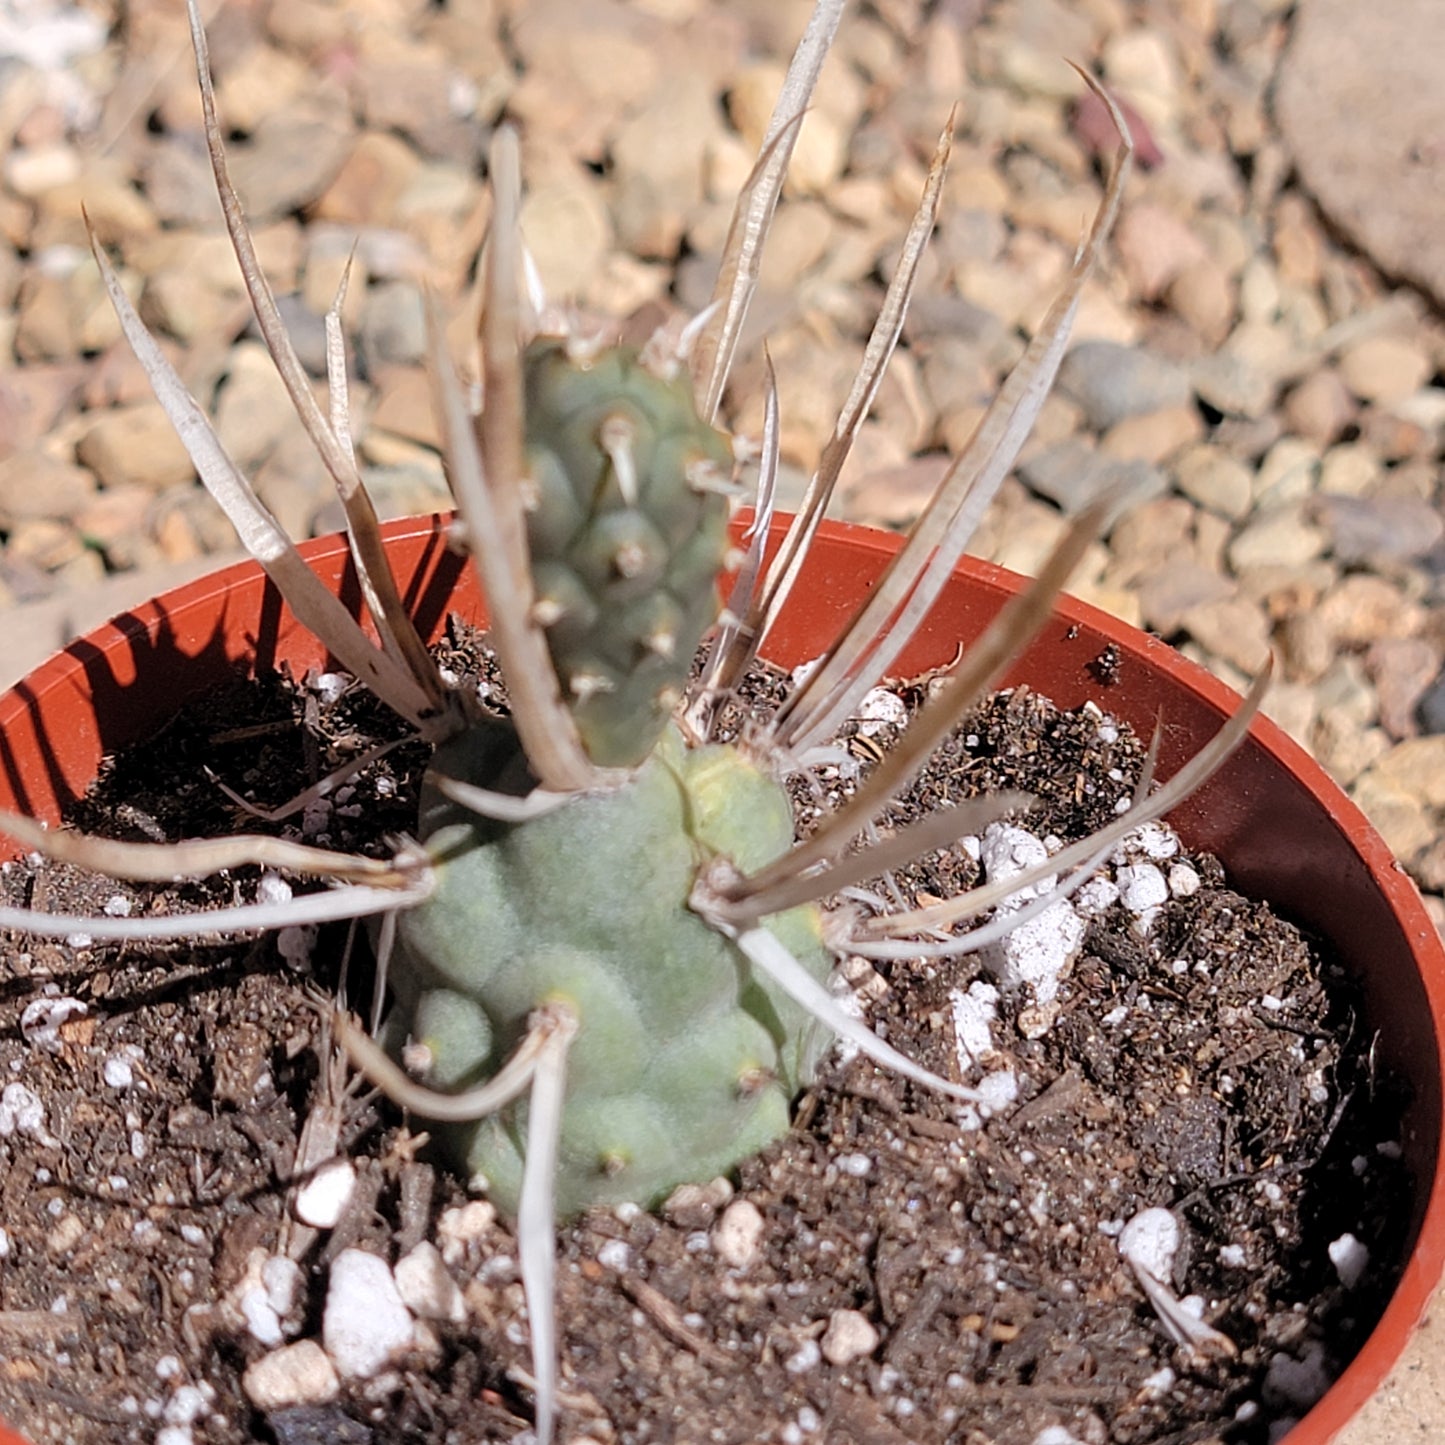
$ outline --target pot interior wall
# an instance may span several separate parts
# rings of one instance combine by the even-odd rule
[[[1445,1262],[1445,1224],[1440,1171],[1442,1050],[1438,1030],[1445,1013],[1445,955],[1409,881],[1396,869],[1382,841],[1314,763],[1271,724],[1262,720],[1219,776],[1171,819],[1192,846],[1218,852],[1239,889],[1270,900],[1283,914],[1326,937],[1361,977],[1380,1053],[1414,1085],[1404,1147],[1418,1181],[1412,1260],[1388,1314],[1360,1357],[1290,1439],[1292,1445],[1326,1441],[1380,1382],[1420,1314]],[[297,675],[326,663],[324,649],[302,629],[254,566],[226,569],[113,621],[64,651],[0,700],[0,806],[55,822],[64,806],[84,791],[106,754],[152,735],[178,708],[240,670],[288,664]],[[1146,733],[1162,726],[1161,775],[1167,777],[1212,734],[1237,701],[1233,693],[1168,647],[1070,599],[1005,681],[1027,683],[1066,707],[1091,699]],[[796,605],[769,642],[772,659],[789,667],[815,655],[836,633],[898,545],[897,537],[828,523],[803,573]],[[425,636],[437,637],[450,610],[483,621],[481,600],[469,570],[446,548],[444,520],[413,519],[389,526],[390,549],[405,594]],[[978,634],[1017,586],[1017,578],[987,564],[968,562],[899,663],[903,676],[947,663]],[[342,541],[330,537],[305,548],[317,571],[355,605],[360,595]],[[1099,657],[1111,646],[1118,649],[1118,667],[1100,668]]]

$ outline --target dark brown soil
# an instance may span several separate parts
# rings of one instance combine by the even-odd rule
[[[954,1107],[860,1062],[827,1063],[788,1137],[742,1167],[736,1187],[766,1223],[753,1263],[730,1270],[708,1240],[726,1190],[696,1191],[660,1214],[596,1212],[562,1233],[559,1290],[564,1336],[565,1439],[660,1441],[1137,1445],[1269,1440],[1272,1422],[1296,1413],[1279,1360],[1348,1360],[1394,1287],[1407,1208],[1393,1085],[1375,1076],[1350,985],[1310,939],[1228,888],[1213,860],[1201,860],[1206,886],[1140,938],[1117,908],[1094,923],[1051,1030],[1010,1048],[1023,1085],[1018,1103],[974,1133],[960,1128]],[[447,1256],[470,1309],[464,1327],[438,1326],[430,1352],[329,1404],[260,1416],[241,1393],[241,1370],[265,1351],[225,1305],[255,1250],[291,1252],[307,1274],[298,1336],[317,1336],[330,1259],[356,1245],[394,1260],[469,1198],[384,1100],[336,1090],[314,988],[334,989],[348,937],[344,928],[325,933],[300,972],[265,937],[225,947],[74,947],[9,937],[0,1010],[1,1143],[0,1412],[40,1442],[186,1441],[332,1445],[508,1441],[529,1427],[528,1354],[512,1236],[502,1221]],[[171,727],[158,745],[115,763],[74,820],[96,832],[141,838],[258,828],[204,774],[205,767],[262,807],[280,804],[389,727],[370,700],[350,692],[334,703],[277,680],[245,685]],[[908,806],[1007,784],[1040,794],[1043,827],[1066,837],[1112,816],[1140,767],[1136,740],[1104,741],[1097,712],[1066,716],[1020,692],[995,699],[942,750]],[[1209,1366],[1174,1349],[1116,1249],[1120,1225],[1155,1204],[1172,1208],[1186,1228],[1175,1293],[1202,1295],[1207,1320],[1238,1344],[1238,1359]],[[850,974],[891,1043],[945,1073],[956,1070],[949,994],[980,976],[970,960],[854,969]],[[408,744],[370,768],[314,826],[331,846],[380,852],[410,823],[423,752]],[[312,1239],[287,1217],[301,1125],[321,1100],[336,1105],[340,1143],[360,1165],[360,1184],[339,1227]],[[245,878],[161,891],[10,864],[2,884],[8,902],[96,910],[119,895],[138,913],[226,904]],[[879,1333],[875,1350],[845,1365],[823,1359],[819,1343],[837,1311],[859,1311]],[[973,880],[968,857],[953,849],[896,881],[906,897],[949,893]],[[1326,1247],[1348,1230],[1371,1249],[1371,1266],[1356,1291],[1343,1288]],[[85,1003],[45,1040],[22,1034],[21,1015],[48,995]],[[27,1132],[18,1085],[43,1101],[44,1124]],[[888,737],[844,740],[862,758]]]

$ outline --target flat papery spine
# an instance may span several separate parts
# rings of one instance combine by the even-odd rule
[[[494,1113],[521,1096],[533,1082],[537,1067],[557,1029],[548,1021],[531,1027],[507,1062],[483,1085],[454,1094],[431,1089],[407,1075],[343,1010],[335,1010],[333,1024],[336,1036],[355,1069],[399,1106],[429,1120],[445,1123],[475,1122]]]
[[[847,400],[761,589],[749,591],[746,609],[740,609],[741,624],[718,642],[715,688],[723,691],[735,684],[751,663],[787,603],[830,502],[838,478],[852,450],[859,425],[869,411],[899,341],[920,262],[937,217],[956,118],[956,107],[939,137],[919,203]]]
[[[1164,816],[1191,796],[1221,767],[1244,740],[1260,708],[1273,675],[1272,657],[1234,713],[1224,722],[1214,737],[1163,785],[1111,823],[1082,840],[1069,845],[1044,862],[1009,879],[971,890],[967,894],[900,915],[874,920],[865,925],[869,930],[890,934],[943,928],[998,904],[1021,889],[1036,884],[1053,873],[1082,864],[1099,848],[1114,844],[1141,825]]]
[[[559,1373],[555,1288],[556,1262],[555,1180],[565,1099],[567,1054],[579,1023],[568,1008],[554,1004],[539,1012],[552,1026],[535,1063],[528,1113],[525,1152],[517,1225],[519,1264],[528,1311],[535,1392],[535,1428],[538,1445],[551,1445],[555,1426]]]
[[[460,730],[461,720],[404,606],[382,542],[379,521],[348,447],[344,446],[321,413],[260,266],[255,247],[230,178],[216,111],[205,32],[196,0],[186,2],[196,63],[208,150],[227,228],[260,331],[295,411],[335,485],[346,516],[348,539],[365,600],[388,655],[406,670],[428,699],[428,711],[451,717],[439,732],[442,736]]]
[[[821,69],[835,38],[846,0],[818,0],[791,62],[762,143],[760,157],[738,199],[724,248],[720,271],[712,300],[721,304],[714,319],[702,333],[692,359],[692,370],[699,399],[699,414],[707,423],[715,420],[752,296],[756,290],[761,256],[804,113],[810,103]]]
[[[0,927],[38,936],[66,938],[83,934],[96,941],[152,941],[201,938],[330,922],[380,914],[419,904],[429,897],[433,887],[430,877],[424,875],[407,888],[381,888],[356,885],[296,896],[284,902],[245,905],[188,914],[136,918],[51,914],[26,909],[0,908]]]
[[[840,809],[826,816],[810,837],[757,872],[738,878],[729,896],[743,903],[837,855],[875,818],[921,769],[943,738],[955,728],[1052,616],[1053,603],[1080,557],[1094,538],[1108,502],[1098,502],[1086,510],[1069,529],[1028,589],[1012,599],[973,645],[939,691],[905,729],[898,742]]]
[[[512,715],[525,754],[543,788],[557,793],[579,792],[605,784],[607,776],[586,757],[575,722],[562,699],[543,628],[534,621],[535,591],[531,572],[524,503],[522,385],[517,291],[519,170],[516,134],[505,126],[494,137],[491,170],[495,209],[486,265],[486,292],[482,323],[485,404],[476,429],[442,340],[442,329],[433,312],[429,317],[431,371],[437,407],[446,441],[452,488],[463,518],[470,552],[491,607],[491,639],[508,682]]]
[[[244,546],[275,584],[300,621],[331,650],[343,667],[430,740],[439,740],[455,731],[450,719],[438,714],[429,695],[407,669],[373,643],[339,599],[331,593],[305,563],[290,538],[256,496],[250,484],[225,451],[207,415],[187,389],[136,312],[92,229],[91,247],[121,328],[207,491],[221,507]]]
[[[424,863],[424,854],[412,859],[381,860],[330,851],[264,835],[241,835],[163,843],[142,843],[100,838],[67,830],[46,828],[31,818],[0,810],[0,832],[47,857],[119,879],[160,882],[205,878],[225,870],[254,865],[286,870],[311,876],[381,886],[408,886]]]
[[[861,699],[888,672],[938,598],[976,526],[1009,472],[1049,393],[1066,346],[1081,292],[1115,219],[1132,158],[1132,142],[1119,108],[1088,76],[1084,77],[1105,99],[1123,138],[1106,192],[1068,280],[1020,362],[992,402],[968,447],[952,466],[900,549],[817,668],[784,704],[775,723],[775,736],[782,747],[797,751],[832,734]]]
[[[881,1066],[935,1092],[963,1102],[982,1102],[980,1092],[940,1077],[884,1042],[873,1030],[845,1010],[767,927],[739,928],[710,903],[704,883],[695,891],[691,906],[714,927],[733,940],[754,967],[764,974],[812,1017]]]

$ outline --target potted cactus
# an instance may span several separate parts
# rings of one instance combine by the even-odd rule
[[[906,1057],[839,1005],[824,985],[833,957],[859,944],[852,918],[824,902],[849,887],[1000,820],[1024,801],[1008,793],[942,811],[878,842],[869,825],[990,687],[1019,678],[1079,703],[1087,662],[1111,644],[1127,654],[1116,711],[1148,728],[1161,704],[1171,715],[1158,763],[1168,780],[1109,826],[1001,884],[898,916],[871,919],[867,938],[892,942],[952,928],[1026,887],[1064,877],[1011,919],[1018,924],[1088,880],[1094,861],[1140,823],[1174,811],[1196,846],[1219,848],[1245,888],[1261,884],[1349,948],[1365,928],[1388,960],[1364,985],[1416,1085],[1420,1242],[1388,1318],[1392,1342],[1369,1346],[1297,1437],[1322,1442],[1380,1376],[1441,1271],[1438,1245],[1440,1048],[1429,1013],[1441,983],[1410,899],[1348,807],[1254,711],[1172,657],[1058,593],[1115,498],[1086,510],[1031,586],[959,563],[972,525],[1011,466],[1062,357],[1077,299],[1112,222],[1130,159],[1125,139],[1101,209],[1066,285],[1019,366],[905,542],[874,541],[823,522],[830,493],[900,334],[916,267],[938,206],[949,141],[945,132],[860,372],[797,518],[772,517],[777,402],[771,397],[751,524],[732,549],[733,444],[714,424],[798,123],[837,25],[841,4],[819,2],[738,208],[713,305],[690,327],[633,350],[581,334],[541,296],[522,289],[517,144],[503,129],[490,156],[494,199],[475,411],[433,324],[432,373],[459,519],[380,528],[348,445],[344,364],[333,347],[331,417],[322,414],[281,325],[227,175],[199,18],[190,6],[208,138],[222,204],[263,336],[347,512],[347,540],[297,549],[263,508],[138,317],[99,246],[95,255],[125,331],[202,476],[259,564],[197,585],[79,646],[11,693],[3,713],[11,807],[0,824],[22,846],[123,879],[200,876],[255,863],[333,885],[191,917],[82,919],[23,909],[0,910],[0,924],[38,934],[155,939],[371,916],[391,1004],[376,1039],[338,1008],[332,1023],[350,1061],[398,1103],[443,1129],[454,1158],[515,1221],[528,1312],[537,1440],[552,1440],[558,1411],[555,1223],[591,1206],[656,1202],[675,1186],[723,1174],[789,1127],[789,1105],[832,1037],[843,1038],[884,1068],[961,1103],[983,1097]],[[333,660],[434,745],[415,836],[387,859],[355,857],[264,835],[146,846],[44,828],[105,752],[158,720],[124,670],[191,656],[165,694],[168,708],[231,666],[238,636],[266,638],[269,665]],[[958,640],[970,645],[897,744],[848,801],[798,844],[783,776],[829,738],[884,676],[945,663]],[[442,617],[444,607],[485,616],[509,693],[504,716],[445,684],[417,616]],[[720,707],[760,652],[782,663],[818,662],[764,729],[733,744],[713,740]],[[88,690],[98,711],[60,723],[53,707]],[[342,573],[355,582],[370,630],[336,596]],[[1344,879],[1327,901],[1305,886],[1324,871]],[[1321,841],[1290,870],[1277,865],[1306,836]],[[716,633],[699,675],[693,657],[710,628]],[[732,562],[725,606],[712,579]]]

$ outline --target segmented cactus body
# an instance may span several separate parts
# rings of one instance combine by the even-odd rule
[[[718,491],[730,478],[733,457],[725,436],[700,421],[686,372],[667,378],[630,348],[607,348],[587,361],[572,358],[563,342],[549,339],[532,343],[525,356],[526,458],[530,491],[528,528],[536,595],[535,614],[545,627],[553,662],[588,754],[601,766],[630,767],[646,757],[678,702],[699,641],[718,613],[715,578],[726,548],[727,501]]]
[[[425,905],[400,915],[399,945],[406,957],[391,971],[400,1000],[393,1028],[426,1047],[429,1083],[448,1090],[480,1082],[495,1072],[524,1034],[529,1014],[546,1003],[564,1001],[581,1021],[571,1049],[556,1187],[559,1214],[622,1201],[653,1202],[679,1182],[704,1180],[725,1171],[788,1129],[790,1099],[808,1077],[828,1036],[787,997],[754,976],[740,951],[687,908],[698,867],[719,854],[745,869],[759,866],[792,845],[793,823],[786,793],[729,747],[686,748],[671,727],[633,779],[620,789],[574,799],[560,810],[520,824],[491,823],[432,794],[423,801],[425,846],[437,861],[438,889]],[[452,1130],[452,1144],[469,1169],[488,1176],[492,1197],[507,1211],[517,1208],[527,1108],[521,1104],[497,1117]],[[509,729],[498,723],[479,728],[441,748],[435,765],[446,773],[494,789],[507,783],[518,754]],[[769,926],[818,979],[828,968],[815,907],[776,915]]]

